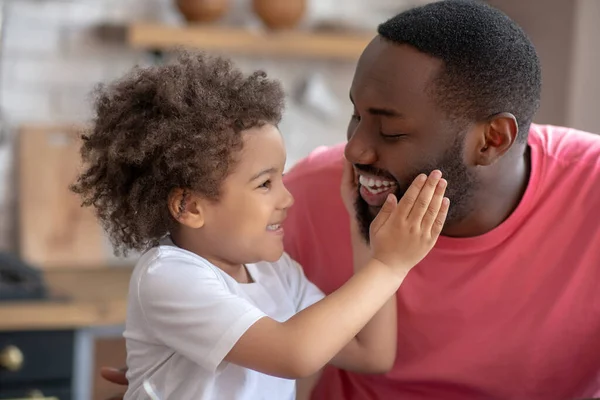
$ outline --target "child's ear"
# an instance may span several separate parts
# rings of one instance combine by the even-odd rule
[[[177,188],[171,191],[168,200],[168,205],[169,211],[174,219],[181,224],[188,227],[197,229],[202,227],[205,223],[204,212],[200,198],[189,190]]]

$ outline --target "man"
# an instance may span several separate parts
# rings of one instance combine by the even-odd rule
[[[416,174],[440,168],[448,182],[451,210],[443,234],[432,252],[411,272],[397,293],[398,325],[398,350],[394,369],[385,375],[362,375],[326,367],[312,392],[312,400],[431,399],[569,399],[600,396],[600,159],[600,136],[564,128],[531,124],[540,100],[541,73],[536,51],[522,30],[503,13],[479,2],[448,0],[409,10],[382,24],[359,60],[349,95],[355,109],[349,124],[347,145],[318,149],[289,171],[285,182],[297,200],[286,221],[286,251],[304,267],[307,277],[328,294],[344,283],[353,273],[348,218],[338,192],[344,155],[353,164],[361,182],[355,208],[366,239],[368,227],[389,191],[400,197]]]

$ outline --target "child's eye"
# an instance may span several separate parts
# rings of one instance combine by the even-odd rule
[[[271,185],[271,180],[267,180],[267,181],[260,185],[259,188],[261,188],[270,189]]]

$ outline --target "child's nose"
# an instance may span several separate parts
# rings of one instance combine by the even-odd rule
[[[292,194],[284,187],[283,200],[282,198],[281,207],[282,209],[286,209],[291,207],[294,203],[294,198]]]

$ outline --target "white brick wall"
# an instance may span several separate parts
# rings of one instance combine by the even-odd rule
[[[89,117],[89,92],[97,82],[115,78],[136,64],[148,62],[147,54],[117,44],[103,43],[92,34],[99,23],[150,20],[176,23],[182,20],[170,0],[5,0],[4,41],[1,64],[0,97],[1,117],[8,138],[0,143],[0,249],[14,249],[14,206],[15,202],[12,176],[14,132],[16,127],[25,122],[79,122]],[[309,73],[321,73],[338,106],[334,114],[323,117],[306,108],[290,102],[282,126],[288,144],[290,164],[320,144],[333,144],[344,139],[347,120],[350,111],[347,94],[353,71],[353,65],[346,63],[284,61],[264,59],[235,58],[245,69],[264,68],[274,77],[282,79],[290,95]],[[379,22],[402,7],[428,0],[375,0],[367,2],[360,0],[309,0],[309,13],[303,24],[309,25],[327,17],[345,17],[372,28]],[[258,20],[249,11],[250,0],[235,0],[232,9],[225,18],[226,22],[258,24]]]

